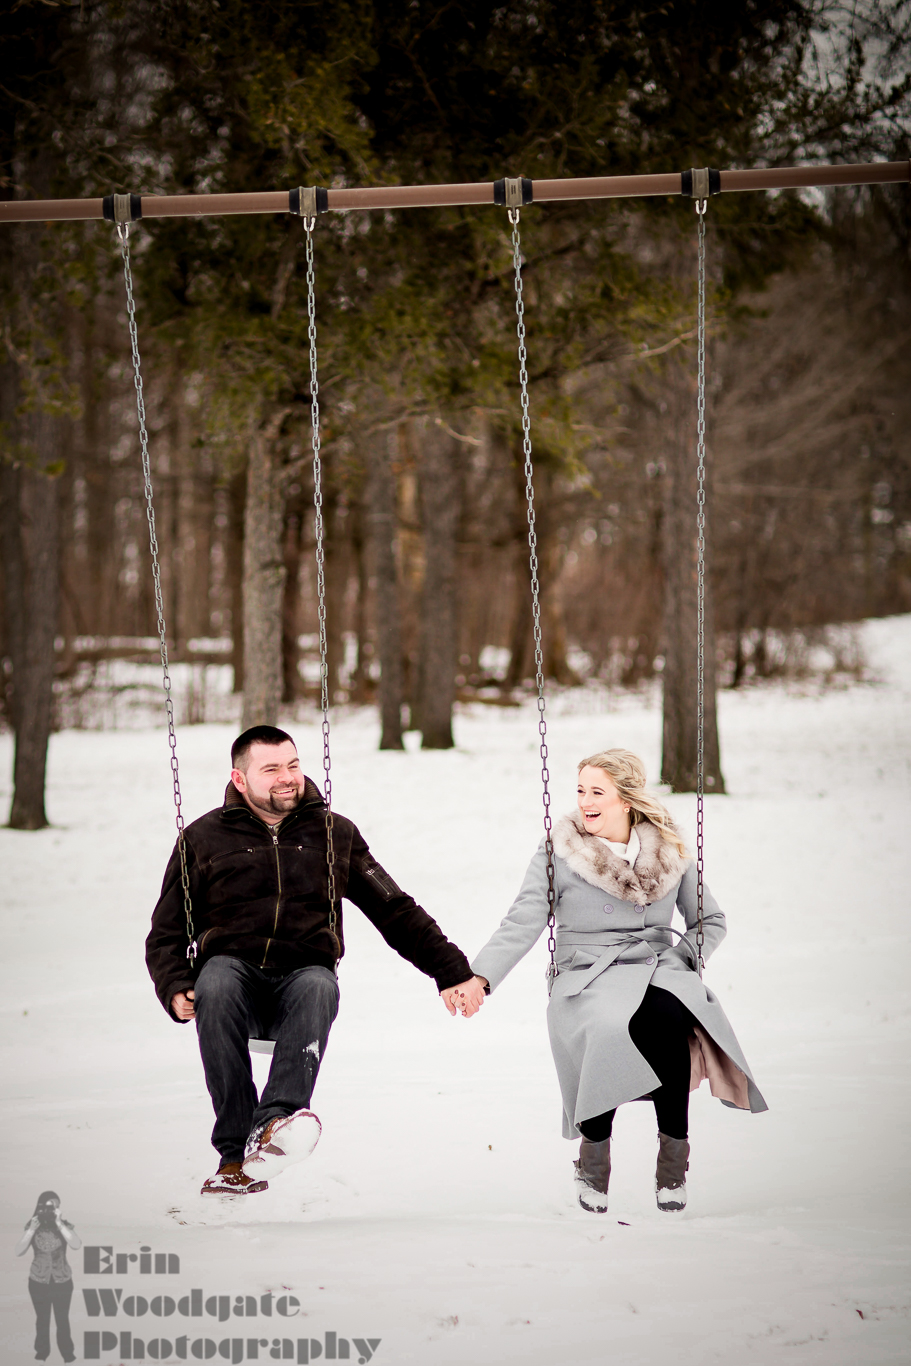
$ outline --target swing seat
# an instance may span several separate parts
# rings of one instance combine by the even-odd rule
[[[272,1056],[275,1046],[275,1040],[266,1038],[260,1038],[251,1036],[248,1041],[249,1049],[251,1053],[257,1053]]]

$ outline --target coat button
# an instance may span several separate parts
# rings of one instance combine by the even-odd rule
[[[610,905],[604,905],[602,910],[606,913],[612,913],[614,908]]]
[[[655,958],[653,955],[646,958],[646,963],[650,965],[655,962]]]
[[[646,909],[646,908],[642,906],[637,906],[636,909],[637,913],[644,913]]]

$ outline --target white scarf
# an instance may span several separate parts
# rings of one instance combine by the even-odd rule
[[[632,869],[640,852],[641,844],[634,825],[631,829],[628,843],[624,844],[611,841],[603,837],[597,837],[618,857],[625,860]]]

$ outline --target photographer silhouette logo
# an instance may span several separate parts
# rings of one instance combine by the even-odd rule
[[[50,1325],[53,1314],[57,1347],[64,1362],[73,1362],[76,1358],[69,1320],[69,1310],[73,1292],[72,1272],[67,1257],[68,1250],[77,1250],[82,1244],[73,1224],[62,1215],[60,1197],[55,1191],[47,1190],[39,1195],[33,1214],[26,1224],[15,1253],[21,1257],[31,1249],[32,1257],[28,1278],[28,1289],[35,1313],[36,1331],[34,1346],[36,1360],[46,1361],[51,1354]]]

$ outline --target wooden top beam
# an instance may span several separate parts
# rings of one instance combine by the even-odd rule
[[[721,193],[911,182],[911,161],[848,165],[804,166],[720,171]],[[492,182],[449,185],[384,186],[327,190],[329,210],[340,211],[427,207],[494,205],[494,186]],[[534,203],[655,196],[674,196],[682,193],[680,172],[659,174],[532,181]],[[238,214],[275,214],[289,211],[289,191],[276,191],[166,196],[146,195],[141,196],[142,218],[219,216]],[[0,222],[39,222],[104,219],[104,202],[101,198],[34,201],[0,201]]]

